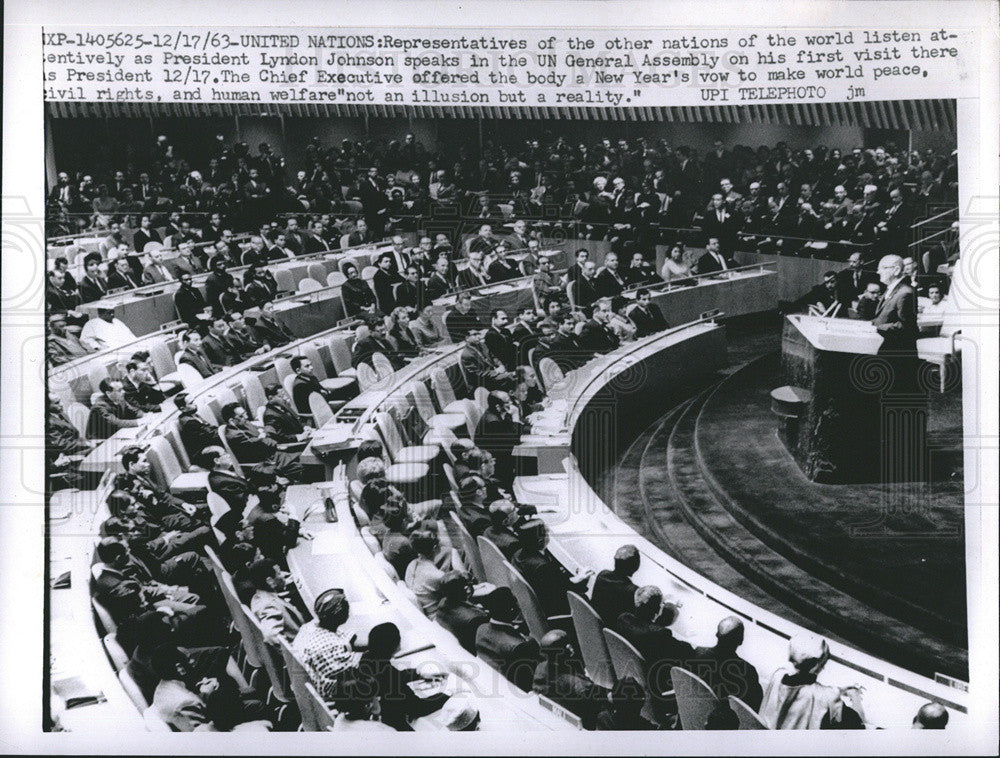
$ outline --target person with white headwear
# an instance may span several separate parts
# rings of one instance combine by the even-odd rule
[[[844,703],[841,689],[819,683],[817,679],[829,658],[830,654],[828,642],[807,632],[791,638],[789,645],[789,660],[794,668],[779,668],[771,677],[766,687],[759,715],[770,729],[816,729],[829,726],[831,721],[840,721]]]

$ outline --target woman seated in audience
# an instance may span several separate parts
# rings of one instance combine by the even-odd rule
[[[830,657],[829,646],[824,639],[808,633],[803,633],[791,639],[789,645],[789,659],[793,669],[780,668],[774,672],[765,688],[763,702],[758,713],[770,729],[812,729],[835,727],[845,720],[845,713],[856,709],[845,706],[842,697],[850,698],[857,688],[842,689],[822,684],[816,680]]]
[[[677,281],[691,276],[692,272],[690,266],[684,261],[684,247],[682,243],[678,242],[672,245],[668,256],[665,262],[661,272],[663,279],[667,282]]]
[[[386,320],[387,328],[387,336],[397,353],[406,358],[415,358],[419,353],[420,349],[409,329],[411,310],[406,307],[397,307]]]
[[[603,731],[655,730],[659,728],[652,722],[643,717],[641,713],[646,701],[646,695],[641,683],[633,677],[628,677],[618,680],[608,697],[610,706],[599,714],[596,721],[596,730]]]
[[[433,320],[432,315],[434,307],[428,303],[420,310],[418,316],[409,322],[408,327],[417,345],[423,348],[432,347],[446,342],[447,338],[440,327]]]
[[[400,650],[401,639],[399,629],[395,624],[389,622],[376,625],[369,631],[367,648],[358,663],[358,671],[361,679],[373,681],[375,695],[379,698],[381,722],[399,731],[412,731],[411,721],[439,710],[448,699],[448,695],[439,691],[424,697],[418,696],[410,684],[434,681],[421,675],[411,668],[398,668],[392,664],[392,659]]]
[[[442,598],[440,588],[445,573],[435,564],[440,544],[438,534],[434,531],[420,529],[413,532],[409,538],[417,555],[406,568],[404,578],[406,586],[415,594],[424,613],[433,619]]]
[[[339,630],[350,616],[350,605],[343,590],[334,587],[321,593],[314,602],[314,618],[302,625],[292,644],[293,650],[304,666],[311,682],[325,700],[337,702],[343,695],[345,684],[351,679],[361,655],[354,651],[354,638]]]

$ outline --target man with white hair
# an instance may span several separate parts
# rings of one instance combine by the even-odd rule
[[[886,289],[881,303],[872,322],[884,340],[879,353],[891,353],[899,357],[915,355],[918,330],[916,312],[917,294],[905,277],[903,259],[897,255],[886,255],[881,258],[878,265],[878,275]]]

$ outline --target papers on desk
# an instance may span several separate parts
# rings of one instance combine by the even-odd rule
[[[557,408],[551,408],[531,414],[531,435],[552,436],[565,432],[566,412]]]

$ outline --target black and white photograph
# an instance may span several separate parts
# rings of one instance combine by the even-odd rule
[[[995,437],[981,397],[996,347],[980,337],[996,330],[996,199],[972,198],[967,96],[870,98],[858,84],[837,100],[782,85],[781,99],[728,103],[726,90],[701,89],[702,104],[603,104],[525,104],[388,104],[333,102],[228,102],[200,70],[264,39],[191,29],[189,42],[228,51],[172,56],[200,102],[139,101],[45,89],[34,182],[45,186],[38,207],[38,360],[3,376],[44,396],[44,409],[4,402],[2,414],[45,426],[37,444],[39,565],[34,591],[41,659],[24,662],[43,735],[121,751],[331,752],[593,752],[828,752],[861,744],[824,731],[870,732],[873,751],[941,751],[913,730],[942,730],[952,752],[997,725],[982,722],[982,641],[995,631],[995,595],[981,589],[995,559]],[[644,43],[628,38],[591,51],[581,34],[565,66],[638,66]],[[44,68],[106,63],[61,52],[62,31],[46,31]],[[414,48],[443,71],[460,64],[379,29],[366,46]],[[147,45],[154,27],[123,44],[119,36],[79,41],[109,50]],[[900,50],[934,50],[930,33],[896,33]],[[268,74],[301,88],[295,52]],[[460,39],[463,50],[515,44],[486,35]],[[785,737],[688,732],[798,731]],[[10,479],[31,480],[25,452]],[[775,33],[772,51],[802,44]],[[306,25],[287,33],[320,46]],[[12,265],[5,209],[5,279]],[[889,33],[863,32],[892,50]],[[515,54],[497,70],[518,71]]]

